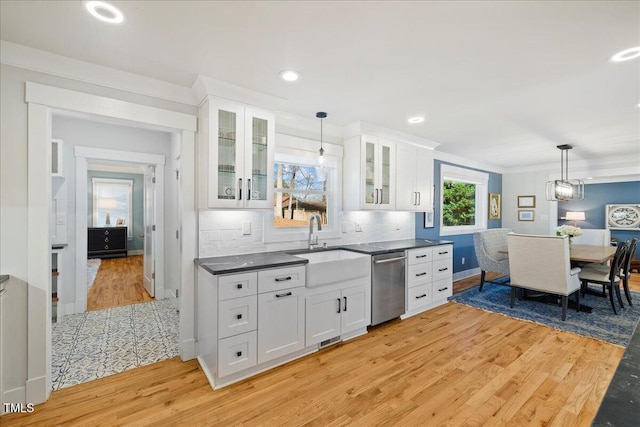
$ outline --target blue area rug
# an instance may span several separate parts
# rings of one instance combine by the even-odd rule
[[[459,303],[512,317],[545,325],[559,330],[566,331],[625,347],[627,346],[640,318],[640,293],[631,291],[632,296],[635,306],[629,306],[623,293],[623,299],[625,306],[617,315],[613,314],[609,299],[590,295],[581,296],[581,304],[593,307],[592,313],[578,312],[574,309],[568,308],[566,321],[561,321],[561,307],[534,301],[516,300],[514,308],[510,309],[510,287],[488,284],[480,293],[477,286],[453,295],[450,299]],[[616,306],[619,310],[618,304],[616,300]]]

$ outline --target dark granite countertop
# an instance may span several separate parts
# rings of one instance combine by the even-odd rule
[[[454,243],[449,241],[438,241],[418,239],[401,240],[369,243],[321,248],[311,250],[303,249],[296,249],[281,251],[244,254],[196,259],[195,262],[209,272],[215,275],[243,272],[267,268],[307,264],[309,260],[294,255],[303,253],[343,249],[364,254],[375,255],[401,250],[444,245]]]
[[[4,283],[4,282],[8,281],[10,276],[8,275],[0,275],[0,284]]]
[[[408,239],[404,240],[400,240],[380,242],[375,242],[360,244],[342,246],[341,248],[344,249],[367,254],[374,255],[382,254],[396,251],[426,247],[441,246],[439,245],[454,244],[450,241],[415,239]]]
[[[243,272],[266,268],[299,265],[303,265],[308,263],[307,259],[296,257],[285,252],[265,252],[261,253],[254,253],[229,256],[205,258],[196,259],[195,262],[209,272],[215,275]]]

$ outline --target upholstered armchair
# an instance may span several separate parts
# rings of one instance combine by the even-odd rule
[[[485,280],[486,272],[492,272],[504,274],[500,277],[509,276],[509,261],[507,251],[507,235],[513,230],[505,228],[496,228],[474,233],[474,241],[475,251],[481,273],[481,279],[479,291],[482,291]],[[501,281],[486,281],[490,283],[506,284],[507,280]]]
[[[562,320],[566,320],[566,315],[569,295],[575,294],[577,312],[580,308],[580,282],[579,275],[581,268],[571,268],[568,236],[545,236],[510,234],[506,237],[508,241],[508,252],[511,282],[511,307],[514,306],[517,288],[527,289],[560,296],[562,308]]]

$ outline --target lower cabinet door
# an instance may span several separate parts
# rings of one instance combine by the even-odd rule
[[[365,286],[355,286],[342,290],[342,303],[341,334],[364,328],[371,323],[370,309],[371,305],[368,288]]]
[[[341,292],[339,290],[306,297],[306,330],[305,334],[307,346],[313,345],[332,338],[339,336],[341,332],[341,317],[342,305]]]
[[[306,288],[300,287],[258,294],[258,363],[262,363],[288,354],[303,349],[305,345],[304,339],[305,335],[305,308],[304,293]]]
[[[256,331],[251,331],[246,333],[219,340],[218,361],[218,377],[223,377],[257,365],[257,335]]]
[[[433,301],[445,299],[452,296],[452,283],[451,278],[433,282],[432,287],[433,285]]]
[[[255,294],[247,297],[225,300],[219,302],[218,317],[219,338],[224,338],[257,329],[257,298]]]

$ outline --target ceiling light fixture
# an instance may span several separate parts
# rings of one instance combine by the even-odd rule
[[[425,118],[422,116],[416,116],[408,119],[408,122],[411,124],[415,124],[424,122]]]
[[[319,158],[318,160],[320,164],[324,163],[324,151],[322,143],[323,141],[323,126],[322,128],[323,119],[327,117],[327,113],[325,112],[317,112],[316,115],[317,118],[320,118],[321,126],[320,141]]]
[[[546,184],[546,199],[550,201],[561,201],[580,200],[584,199],[584,182],[580,180],[568,180],[568,150],[572,149],[572,146],[568,144],[563,145],[558,145],[557,148],[561,150],[561,175],[560,180],[548,181]]]
[[[301,75],[297,72],[292,70],[284,70],[280,72],[280,77],[284,80],[288,82],[294,82],[298,80],[300,76]]]
[[[617,53],[611,57],[610,62],[622,62],[630,60],[636,58],[640,57],[640,46],[636,46],[622,51]]]
[[[85,1],[84,3],[86,8],[92,16],[100,20],[112,24],[119,24],[124,22],[124,15],[119,9],[112,5],[108,3],[101,1]]]

